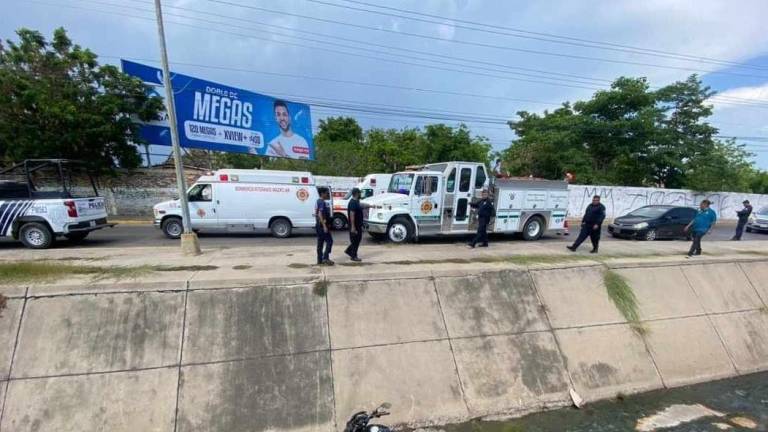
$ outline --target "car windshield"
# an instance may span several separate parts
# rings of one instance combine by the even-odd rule
[[[659,217],[666,213],[670,209],[663,207],[643,207],[629,213],[627,216],[649,218],[654,218]]]
[[[414,178],[414,174],[397,174],[392,177],[389,185],[388,192],[391,193],[398,193],[407,195],[410,194],[411,187]]]

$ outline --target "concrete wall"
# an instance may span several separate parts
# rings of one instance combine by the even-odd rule
[[[574,217],[580,217],[594,195],[600,195],[607,211],[607,218],[610,219],[624,215],[631,211],[646,205],[663,204],[686,206],[698,206],[703,199],[709,199],[712,203],[712,207],[722,220],[733,220],[737,219],[735,212],[743,208],[742,203],[745,199],[749,200],[755,209],[768,206],[768,195],[738,193],[728,192],[713,192],[699,193],[687,190],[610,186],[569,185],[569,216]]]
[[[27,294],[10,298],[0,318],[0,392],[6,393],[0,426],[3,431],[224,431],[341,431],[350,414],[388,400],[393,404],[392,415],[382,420],[390,424],[424,425],[457,422],[484,416],[509,415],[570,404],[569,388],[588,401],[731,376],[768,369],[768,267],[766,261],[710,264],[614,268],[634,287],[646,333],[635,332],[609,299],[601,279],[605,268],[595,265],[471,274],[429,272],[417,277],[370,277],[366,280],[326,279],[327,287],[311,283],[243,288],[204,289],[188,283],[177,289],[95,294],[91,292],[34,297]]]
[[[695,206],[705,197],[713,202],[713,207],[723,221],[736,219],[735,212],[741,208],[743,199],[749,199],[756,209],[768,205],[768,195],[747,194],[724,192],[700,193],[684,190],[606,186],[570,185],[569,190],[569,216],[576,218],[580,217],[594,194],[601,195],[610,219],[623,215],[642,206],[653,204],[663,204]],[[110,215],[125,218],[152,218],[151,210],[153,205],[159,202],[176,198],[175,178],[173,170],[165,169],[154,169],[150,170],[137,170],[130,173],[122,173],[118,178],[102,180],[101,190],[106,199]],[[355,177],[315,176],[318,184],[332,186],[337,198],[341,198],[361,180]],[[188,170],[188,183],[192,184],[203,171]]]

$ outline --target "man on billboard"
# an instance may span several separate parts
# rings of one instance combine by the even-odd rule
[[[267,153],[269,156],[293,158],[296,159],[308,159],[310,155],[310,149],[306,140],[302,137],[294,132],[291,127],[291,116],[286,102],[277,99],[274,103],[274,110],[275,120],[279,126],[281,131],[279,135],[270,141]]]

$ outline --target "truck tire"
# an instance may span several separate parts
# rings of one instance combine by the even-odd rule
[[[53,245],[55,237],[49,228],[44,224],[36,222],[31,222],[23,224],[19,231],[19,238],[26,247],[34,249],[45,249],[49,248]]]
[[[399,217],[389,224],[387,231],[387,237],[391,242],[399,244],[411,242],[415,229],[411,221],[407,218]]]
[[[89,232],[76,232],[74,233],[70,233],[65,235],[65,236],[70,242],[77,243],[84,241],[85,239],[89,234]]]
[[[522,231],[523,239],[527,241],[534,241],[540,239],[543,235],[546,228],[545,222],[540,216],[535,216],[528,219],[525,224]]]
[[[179,239],[184,231],[183,226],[182,219],[178,217],[169,217],[163,221],[161,225],[161,229],[164,234],[167,238],[174,239]]]
[[[332,228],[335,230],[342,230],[346,228],[347,228],[348,224],[347,217],[341,213],[337,213],[333,215],[332,224]]]
[[[277,238],[287,238],[291,236],[292,230],[292,224],[288,219],[284,218],[276,218],[270,225],[270,230],[273,236]]]

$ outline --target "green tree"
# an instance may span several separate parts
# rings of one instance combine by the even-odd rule
[[[700,190],[721,190],[748,191],[762,187],[761,177],[749,161],[751,155],[732,142],[716,140],[718,130],[706,121],[712,113],[712,107],[705,101],[714,94],[695,74],[684,80],[653,91],[645,78],[619,78],[606,90],[597,91],[589,100],[576,102],[542,114],[518,112],[519,120],[509,123],[519,138],[502,154],[506,168],[514,175],[531,175],[553,179],[562,178],[565,172],[575,172],[579,183],[637,186],[685,187]]]
[[[96,170],[106,170],[118,166],[132,168],[140,165],[141,159],[135,143],[141,143],[135,119],[146,121],[156,118],[163,108],[161,99],[148,96],[142,81],[124,74],[113,65],[99,65],[95,54],[72,43],[62,27],[54,31],[52,42],[48,42],[41,33],[27,29],[17,30],[18,42],[7,40],[4,46],[0,41],[0,157],[5,164],[29,158],[67,158],[84,160]]]

